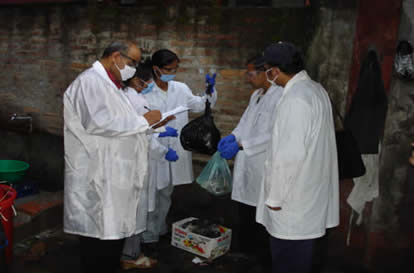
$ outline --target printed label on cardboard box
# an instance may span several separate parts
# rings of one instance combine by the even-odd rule
[[[181,227],[184,224],[197,218],[190,217],[177,222],[173,224],[173,231],[171,243],[172,245],[177,247],[188,251],[195,254],[209,259],[213,259],[218,257],[226,253],[230,249],[231,239],[231,229],[220,227],[221,236],[216,238],[209,238],[192,232],[186,229]]]

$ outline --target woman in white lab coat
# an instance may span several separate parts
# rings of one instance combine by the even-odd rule
[[[148,112],[149,105],[144,96],[144,94],[151,92],[155,84],[152,78],[152,66],[150,60],[148,60],[143,63],[140,63],[133,78],[127,81],[124,91],[130,102],[137,113],[140,116]],[[123,269],[142,268],[152,268],[157,262],[157,260],[145,256],[141,251],[141,243],[142,233],[140,233],[127,238],[126,238],[121,259],[121,264]],[[165,156],[168,150],[163,145],[159,143],[158,139],[164,137],[178,137],[177,133],[175,129],[171,127],[161,127],[156,129],[148,135],[149,143],[149,158],[157,160],[162,160]],[[152,184],[148,184],[148,192],[147,197],[149,205],[138,209],[144,209],[149,212],[154,211],[154,203],[156,188],[155,181],[151,180]],[[172,116],[163,121],[163,124],[176,117]]]
[[[173,162],[151,159],[150,162],[150,180],[155,179],[158,191],[155,203],[155,209],[148,218],[147,230],[144,234],[143,238],[145,242],[157,242],[160,235],[165,235],[168,231],[166,220],[167,214],[171,205],[171,196],[174,185],[188,184],[193,182],[192,156],[190,152],[184,150],[180,142],[179,138],[166,138],[160,139],[160,143],[164,145],[166,152],[169,149],[176,151],[177,160]],[[152,92],[144,95],[150,106],[150,109],[158,109],[163,113],[174,109],[179,106],[183,106],[187,107],[194,112],[202,112],[205,108],[205,103],[208,98],[213,108],[217,98],[217,92],[213,89],[212,95],[195,96],[185,83],[174,81],[179,65],[179,58],[175,53],[167,49],[160,49],[152,55],[153,72],[155,84]],[[169,125],[174,128],[179,132],[189,122],[188,111],[180,114],[176,115],[176,119],[169,122]]]

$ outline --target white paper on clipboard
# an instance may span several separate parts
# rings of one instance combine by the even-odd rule
[[[189,108],[184,106],[179,106],[174,109],[164,113],[162,113],[162,117],[160,121],[152,125],[151,127],[153,127],[165,120],[166,118],[170,116],[179,114],[185,112],[189,110]]]

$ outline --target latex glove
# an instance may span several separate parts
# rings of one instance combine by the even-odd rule
[[[217,147],[220,152],[222,151],[224,147],[227,143],[236,142],[236,139],[234,135],[233,134],[229,134],[231,135],[228,135],[222,138],[221,139],[218,144],[218,147]]]
[[[237,142],[235,141],[233,142],[231,142],[224,144],[224,146],[220,152],[221,157],[225,158],[226,159],[231,159],[237,154],[240,149],[240,148]]]
[[[161,132],[159,135],[159,137],[177,137],[178,135],[177,130],[174,128],[168,126],[165,128],[166,130],[165,132]]]
[[[206,87],[207,85],[206,92],[208,94],[212,94],[214,92],[214,88],[215,84],[216,73],[214,73],[211,77],[210,74],[206,74],[205,78],[206,80]]]
[[[174,150],[170,148],[168,148],[168,152],[166,153],[165,158],[168,161],[177,161],[179,158],[175,150]]]

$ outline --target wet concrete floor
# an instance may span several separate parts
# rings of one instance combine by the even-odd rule
[[[80,268],[78,242],[76,236],[66,234],[60,229],[49,230],[21,242],[15,246],[15,255],[13,264],[9,269],[9,273],[67,273],[80,272]],[[157,258],[159,262],[153,269],[144,269],[118,270],[122,272],[175,273],[204,273],[208,272],[221,273],[242,273],[246,272],[257,273],[271,273],[270,268],[262,263],[254,257],[244,253],[231,251],[206,265],[198,265],[191,262],[196,256],[190,253],[172,246],[168,237],[163,237],[158,244],[146,248],[151,257]],[[323,265],[315,263],[313,273],[334,273],[357,272],[364,272],[353,268],[347,268],[342,265],[341,266],[332,260],[326,260]]]
[[[231,248],[229,252],[206,265],[198,265],[191,262],[196,256],[190,253],[172,246],[170,234],[166,235],[156,244],[151,244],[144,247],[144,253],[159,260],[158,264],[153,269],[134,269],[118,272],[179,273],[246,273],[271,273],[270,262],[256,257],[266,257],[262,255],[242,253],[238,233],[237,205],[229,196],[217,197],[208,194],[198,186],[194,184],[176,187],[173,196],[173,204],[167,221],[171,223],[191,216],[202,219],[206,219],[230,228],[234,231]],[[19,242],[14,247],[14,262],[9,268],[9,273],[69,273],[80,272],[79,251],[78,237],[63,233],[62,227],[55,227]],[[363,272],[362,270],[344,264],[342,257],[333,255],[326,251],[317,250],[322,248],[317,248],[315,259],[313,273],[334,273]],[[320,246],[325,245],[322,240]]]
[[[37,238],[34,237],[21,243],[15,247],[15,256],[12,268],[8,271],[11,273],[67,273],[80,272],[80,265],[78,253],[78,242],[76,237],[64,233],[61,229],[50,231],[46,234],[39,234]],[[240,253],[229,253],[215,260],[210,264],[202,266],[194,264],[192,261],[195,257],[195,255],[170,245],[169,238],[165,237],[156,246],[152,246],[152,251],[147,252],[153,257],[158,259],[159,263],[152,269],[143,269],[119,270],[119,272],[179,273],[215,272],[220,273],[253,272],[269,272],[255,261],[247,256]]]

